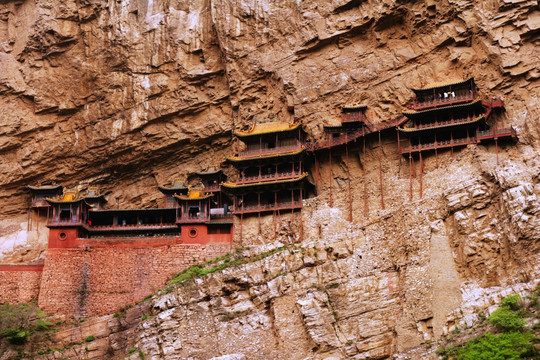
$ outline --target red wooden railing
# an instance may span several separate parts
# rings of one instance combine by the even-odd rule
[[[289,179],[302,175],[299,171],[297,172],[280,172],[276,174],[263,174],[259,176],[250,176],[240,177],[236,183],[239,184],[246,184],[262,182]]]
[[[158,229],[176,227],[176,223],[162,223],[158,224],[137,224],[115,225],[95,225],[89,226],[89,229],[94,230],[125,230],[148,229]]]
[[[445,106],[457,104],[474,100],[476,95],[472,93],[462,93],[454,97],[450,96],[446,98],[439,98],[435,96],[433,99],[425,100],[421,102],[417,102],[413,105],[412,105],[411,109],[416,110],[422,110],[443,105]]]
[[[263,204],[257,205],[259,204],[241,206],[237,207],[234,212],[236,214],[241,214],[259,212],[270,211],[274,211],[301,208],[303,203],[300,201],[290,201],[288,202],[282,202]]]
[[[302,148],[300,142],[297,142],[296,144],[288,146],[280,146],[273,148],[268,148],[252,150],[245,151],[238,154],[238,157],[249,158],[253,158],[270,155],[292,152],[296,150],[300,150]]]
[[[448,148],[456,146],[460,146],[477,143],[484,140],[504,138],[510,137],[515,138],[517,134],[513,128],[505,128],[501,129],[492,129],[478,132],[467,138],[461,138],[450,140],[438,141],[422,144],[403,147],[399,148],[402,155],[408,153],[425,151],[443,148]]]

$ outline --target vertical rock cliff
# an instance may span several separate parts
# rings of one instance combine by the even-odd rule
[[[352,148],[349,179],[343,153],[335,154],[332,180],[327,159],[322,159],[319,195],[305,201],[303,216],[305,230],[304,245],[243,266],[219,272],[134,310],[134,321],[120,324],[118,319],[107,317],[99,336],[101,349],[120,357],[134,345],[155,358],[190,357],[204,359],[232,354],[249,359],[280,358],[336,358],[377,359],[399,354],[421,359],[410,350],[439,339],[458,325],[475,323],[478,310],[487,309],[509,292],[526,292],[539,280],[540,214],[540,57],[540,3],[535,0],[426,0],[410,1],[336,0],[332,1],[196,0],[187,2],[160,0],[9,0],[0,2],[0,231],[1,263],[29,262],[43,256],[47,240],[46,229],[27,229],[28,185],[51,179],[66,186],[98,185],[110,200],[118,198],[122,208],[161,206],[157,185],[207,167],[219,167],[237,148],[230,131],[246,127],[255,119],[274,117],[302,122],[312,140],[321,139],[324,125],[338,122],[341,104],[364,103],[373,122],[395,119],[413,98],[410,87],[473,75],[484,98],[502,96],[507,110],[495,116],[516,129],[519,141],[495,147],[479,145],[425,159],[421,199],[418,178],[413,180],[413,200],[409,198],[409,163],[398,155],[395,135],[384,136],[381,145],[369,140],[364,153],[360,147]],[[273,242],[268,231],[258,232],[247,220],[243,244],[259,245]],[[295,238],[296,225],[285,215],[277,238],[285,244]],[[353,222],[348,222],[348,180],[352,189]],[[329,207],[329,186],[334,189],[333,207]],[[384,195],[379,186],[379,158],[382,174]],[[232,177],[235,171],[223,166]],[[143,315],[152,317],[139,323]]]

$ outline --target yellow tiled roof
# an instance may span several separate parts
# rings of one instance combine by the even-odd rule
[[[174,197],[175,197],[182,200],[199,200],[206,199],[212,196],[212,194],[209,194],[204,191],[204,186],[200,188],[195,188],[189,187],[189,190],[187,195],[181,195],[175,194]]]
[[[80,195],[78,190],[64,190],[63,194],[57,197],[52,198],[48,198],[45,200],[49,200],[55,202],[73,202],[82,199]]]

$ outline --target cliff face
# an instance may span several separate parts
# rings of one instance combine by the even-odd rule
[[[245,278],[233,273],[224,282],[243,284],[238,290],[219,286],[210,293],[178,302],[188,310],[170,310],[176,299],[154,321],[159,328],[143,325],[138,346],[165,358],[168,351],[204,358],[235,352],[232,344],[195,354],[198,344],[174,344],[176,325],[209,318],[202,328],[229,335],[230,326],[240,331],[230,344],[246,343],[240,352],[249,358],[256,351],[278,357],[293,347],[305,356],[386,356],[438,338],[459,321],[472,321],[475,309],[488,307],[501,293],[526,288],[538,277],[539,212],[540,78],[539,58],[540,4],[532,0],[362,1],[264,1],[197,0],[188,2],[157,0],[117,1],[57,1],[21,0],[0,2],[0,204],[0,233],[4,262],[27,261],[39,257],[46,245],[46,232],[27,233],[27,185],[50,179],[67,186],[97,184],[111,201],[119,196],[121,208],[159,206],[161,196],[155,187],[195,170],[218,165],[236,149],[229,130],[245,127],[254,119],[276,117],[300,121],[314,140],[322,137],[322,124],[336,122],[343,103],[365,103],[374,122],[394,119],[413,97],[410,86],[422,86],[429,82],[474,76],[484,98],[502,96],[507,110],[497,117],[517,129],[519,144],[500,147],[498,164],[494,147],[471,146],[452,155],[447,152],[425,160],[423,199],[419,200],[419,179],[413,181],[414,198],[409,200],[409,162],[400,162],[394,137],[385,137],[380,149],[375,142],[368,143],[366,154],[351,153],[353,225],[349,223],[346,169],[343,154],[335,155],[334,180],[329,181],[328,159],[321,161],[320,197],[308,200],[304,211],[305,241],[318,249],[313,261],[276,258],[288,266],[278,278]],[[211,320],[219,312],[237,310],[235,303],[243,303],[251,313],[229,323]],[[271,242],[271,233],[251,230],[247,223],[243,241],[254,244]],[[382,158],[385,210],[380,202],[378,160]],[[285,220],[279,234],[282,241],[296,232]],[[333,208],[328,208],[330,183],[334,191]],[[336,256],[334,242],[348,250]],[[335,282],[341,285],[322,292]]]

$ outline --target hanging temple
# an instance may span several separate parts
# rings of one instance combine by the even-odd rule
[[[193,186],[179,180],[159,187],[164,196],[164,207],[147,209],[106,209],[107,200],[93,187],[85,191],[69,190],[53,183],[44,183],[38,186],[27,186],[32,194],[30,211],[46,217],[46,225],[49,229],[49,248],[74,248],[102,241],[131,238],[147,239],[174,238],[176,243],[187,244],[233,243],[233,222],[239,230],[239,242],[242,242],[242,225],[245,217],[267,215],[274,215],[274,239],[276,219],[282,214],[299,212],[300,240],[303,236],[302,212],[303,200],[318,193],[320,179],[319,162],[321,157],[328,156],[332,179],[332,152],[345,153],[349,196],[351,200],[351,182],[348,162],[350,144],[355,143],[365,152],[366,137],[381,142],[381,136],[397,136],[398,152],[409,161],[410,175],[410,198],[413,198],[412,178],[415,174],[415,162],[420,162],[420,198],[422,193],[423,158],[433,154],[438,164],[438,153],[443,150],[453,150],[472,144],[495,142],[498,162],[498,142],[503,139],[516,140],[515,129],[493,122],[489,125],[488,120],[493,112],[505,110],[501,99],[485,100],[480,99],[473,77],[462,81],[433,84],[420,89],[413,88],[416,98],[412,105],[396,119],[375,124],[367,118],[366,106],[360,105],[343,106],[341,116],[341,125],[324,125],[325,139],[315,142],[311,142],[301,124],[285,122],[275,119],[255,123],[248,131],[233,131],[234,136],[245,145],[245,150],[225,159],[239,171],[236,180],[228,179],[220,168],[193,173],[188,177],[199,185]],[[380,153],[379,160],[381,205],[384,209],[384,193]],[[329,206],[333,206],[333,189],[330,181],[329,192]],[[349,200],[349,221],[353,219],[352,206]],[[367,202],[364,207],[367,214]]]

